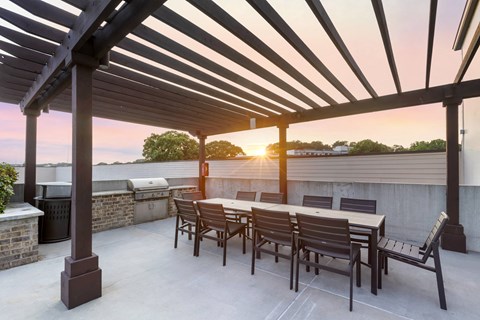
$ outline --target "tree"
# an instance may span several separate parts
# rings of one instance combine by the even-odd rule
[[[354,144],[350,150],[349,149],[349,154],[356,154],[375,153],[379,153],[392,152],[392,148],[388,146],[378,142],[377,141],[375,142],[369,139],[365,139]]]
[[[348,146],[348,141],[344,141],[339,140],[335,141],[332,145],[332,148],[334,148],[338,146]]]
[[[183,160],[189,160],[198,159],[199,151],[198,142],[186,134],[175,131],[168,131],[160,135],[156,134],[151,134],[148,138],[144,140],[143,152],[142,153],[146,161],[160,161]]]
[[[331,146],[320,141],[313,141],[309,144],[309,148],[311,149],[318,150],[332,150],[332,148]]]
[[[205,146],[206,155],[206,159],[225,159],[234,157],[238,155],[245,155],[245,154],[241,147],[239,147],[227,141],[223,140],[217,140],[207,143]]]
[[[291,141],[287,141],[286,146],[287,150],[313,149],[318,150],[331,150],[331,148],[328,144],[324,144],[320,141],[312,141],[311,143],[299,141],[300,140],[293,140]],[[278,154],[279,147],[279,143],[277,142],[278,143],[269,144],[266,148],[267,153],[270,154]]]
[[[410,149],[410,151],[445,151],[446,149],[446,141],[441,139],[437,139],[433,140],[429,141],[431,142],[423,141],[417,141],[411,144]]]
[[[406,148],[401,145],[393,145],[392,148],[394,152],[401,152],[406,151],[409,149],[407,148]]]

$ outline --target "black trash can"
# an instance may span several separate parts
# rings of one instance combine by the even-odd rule
[[[39,243],[49,243],[62,241],[70,239],[71,201],[71,183],[53,182],[40,184],[42,188],[42,196],[36,198],[38,208],[44,212],[44,216],[40,216],[38,225],[39,229]]]

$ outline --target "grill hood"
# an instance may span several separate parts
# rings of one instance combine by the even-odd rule
[[[144,178],[142,179],[129,179],[127,182],[127,186],[129,190],[134,191],[144,191],[151,190],[168,189],[169,185],[165,178]]]

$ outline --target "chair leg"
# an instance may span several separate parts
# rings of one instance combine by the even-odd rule
[[[188,228],[188,232],[189,230],[188,236],[188,240],[192,240],[192,227],[189,223]]]
[[[243,238],[242,236],[243,240],[242,240],[243,242],[243,254],[246,254],[246,237],[245,230],[244,228],[242,234]]]
[[[388,275],[388,257],[386,256],[385,255],[383,263],[384,265],[384,274],[387,275]]]
[[[306,261],[310,261],[310,252],[306,250],[305,249],[306,254],[305,259],[306,257]],[[306,272],[310,272],[310,266],[308,265],[306,265]]]
[[[278,253],[278,244],[275,244],[275,253]],[[279,259],[277,255],[275,255],[275,263],[278,263]]]
[[[434,242],[436,243],[432,243],[432,244],[434,263],[436,274],[437,284],[440,303],[441,309],[446,310],[447,310],[445,293],[442,273],[440,259],[438,247],[438,242]]]
[[[319,262],[319,254],[317,253],[314,254],[315,259],[315,263],[318,264]],[[316,267],[315,270],[315,275],[318,275],[319,273],[319,268]]]
[[[295,279],[295,292],[298,292],[299,276],[299,267],[300,261],[299,263],[300,257],[300,249],[298,247],[298,241],[297,243],[296,258],[296,262]]]
[[[381,268],[382,264],[385,265],[385,262],[387,258],[383,256],[383,255],[380,250],[378,253],[378,262],[377,277],[378,275],[377,285],[378,289],[382,289],[382,275]],[[385,268],[386,270],[386,265]]]
[[[350,269],[350,293],[349,310],[352,311],[353,307],[353,266],[351,266]]]
[[[178,235],[179,221],[179,216],[177,215],[176,219],[175,236],[174,244],[174,248],[177,248],[178,239]]]
[[[356,283],[357,287],[361,287],[361,256],[359,253],[358,259],[356,263]]]
[[[222,240],[223,250],[223,266],[227,265],[226,264],[227,247],[226,232],[222,232],[221,235],[222,233],[223,242]]]
[[[254,232],[252,236],[252,254],[251,271],[251,275],[253,275],[255,270],[255,266],[256,244],[256,233]]]

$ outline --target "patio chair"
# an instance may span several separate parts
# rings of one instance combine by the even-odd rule
[[[341,198],[340,203],[340,210],[347,211],[357,212],[369,214],[376,214],[376,200],[359,199],[349,198]],[[368,264],[363,263],[370,267],[372,263],[369,244],[371,239],[371,231],[356,227],[351,227],[350,232],[352,241],[362,244],[362,247],[368,249]]]
[[[177,248],[178,238],[178,233],[179,231],[188,233],[189,240],[192,240],[192,234],[194,237],[194,248],[193,255],[198,257],[197,248],[197,235],[199,224],[199,220],[198,215],[192,200],[186,200],[182,199],[174,198],[174,201],[177,208],[177,215],[176,220],[175,235],[174,248]]]
[[[237,191],[236,198],[236,200],[254,201],[255,201],[256,197],[256,193],[255,191],[249,192],[251,191]]]
[[[252,207],[252,226],[253,230],[252,245],[252,254],[251,273],[253,276],[255,269],[255,262],[256,254],[262,252],[270,254],[275,256],[275,262],[278,262],[278,256],[290,260],[290,290],[293,289],[293,273],[295,249],[293,224],[291,222],[289,212],[277,211],[263,209]],[[278,245],[285,246],[289,246],[290,250],[289,254],[282,253],[278,252]],[[271,244],[274,244],[274,250],[270,249]]]
[[[334,219],[302,214],[297,213],[298,233],[296,246],[297,250],[296,270],[295,291],[298,292],[299,272],[299,264],[322,269],[340,274],[346,275],[350,277],[350,311],[352,311],[353,305],[353,269],[356,264],[356,283],[357,287],[361,287],[361,272],[360,261],[361,255],[360,248],[360,244],[352,243],[350,237],[349,224],[347,219]],[[328,263],[322,263],[316,260],[315,262],[310,261],[310,252],[339,259],[347,260],[348,264],[337,268]],[[300,256],[300,251],[304,252]]]
[[[217,241],[223,248],[223,266],[226,265],[227,241],[237,234],[241,234],[243,242],[243,254],[246,254],[246,242],[245,231],[246,223],[240,223],[228,220],[226,217],[222,204],[216,204],[197,202],[200,215],[199,218],[199,228],[197,242],[197,256],[199,255],[200,247],[200,240],[205,238]],[[213,231],[215,235],[209,233]]]
[[[229,219],[240,223],[242,218],[246,217],[246,224],[247,222],[246,231],[247,238],[250,234],[249,230],[250,228],[250,224],[249,219],[250,213],[237,211],[233,210],[225,210],[226,216],[227,214],[227,219]],[[253,201],[255,201],[256,196],[256,192],[254,190],[253,192],[247,191],[237,191],[236,198],[236,200]]]
[[[284,198],[285,198],[283,193],[277,193],[261,192],[260,199],[259,201],[262,202],[273,203],[280,204],[284,204],[285,202]]]
[[[193,192],[183,192],[182,194],[182,198],[186,200],[195,200],[193,201],[199,200],[203,200],[206,198],[202,195],[204,194],[200,191],[195,191]]]
[[[382,237],[380,239],[378,246],[379,257],[378,262],[379,269],[378,276],[378,288],[382,289],[382,277],[381,268],[383,265],[385,274],[388,274],[388,257],[426,270],[428,270],[436,273],[437,285],[441,309],[447,310],[444,286],[439,253],[439,240],[446,226],[449,217],[443,211],[436,222],[422,247],[419,247],[411,244]],[[429,257],[433,257],[434,265],[433,267],[426,264]]]
[[[305,195],[304,194],[302,206],[321,208],[328,209],[332,209],[333,197],[323,196]]]

